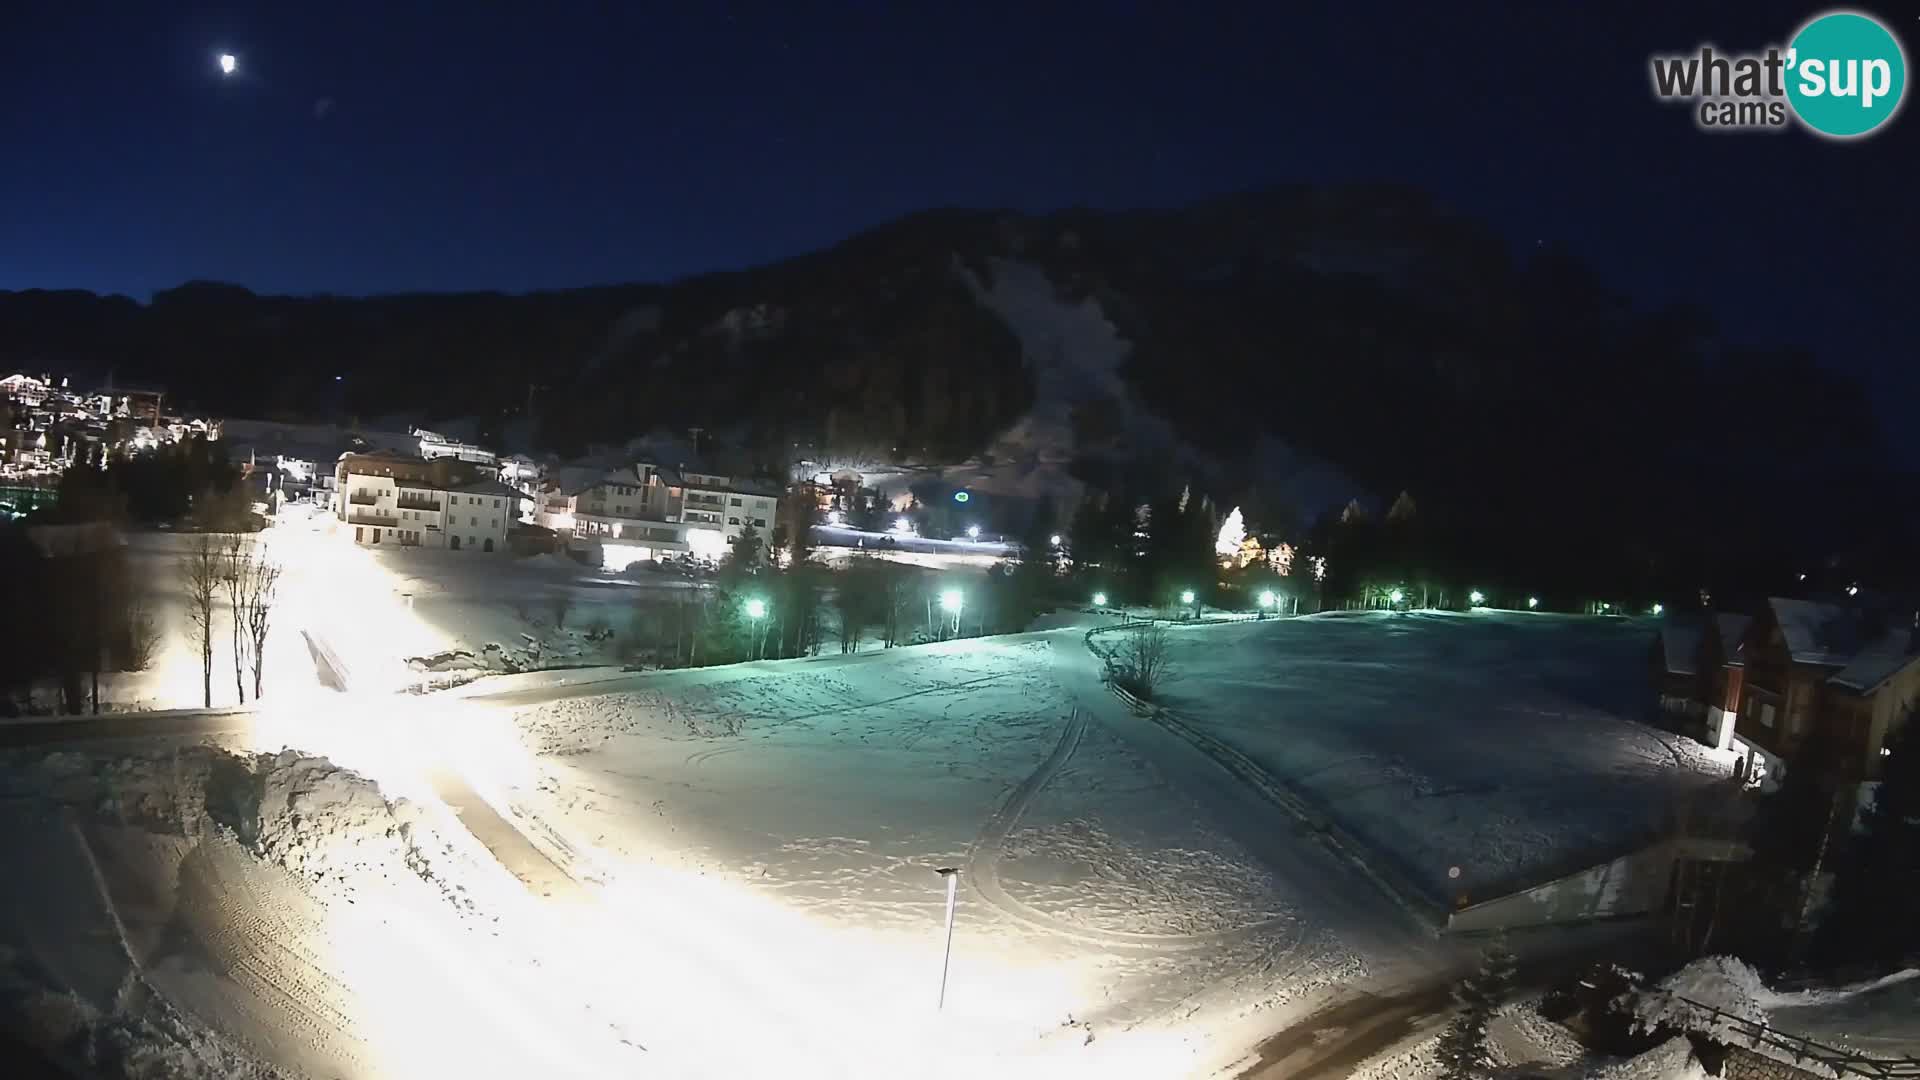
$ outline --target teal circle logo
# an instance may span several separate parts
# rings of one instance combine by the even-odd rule
[[[1861,13],[1842,11],[1818,16],[1803,27],[1789,44],[1786,94],[1798,118],[1815,132],[1835,138],[1849,138],[1868,134],[1887,122],[1899,110],[1905,86],[1905,57],[1899,42],[1883,24]]]

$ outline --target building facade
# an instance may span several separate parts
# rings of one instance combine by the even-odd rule
[[[683,470],[641,462],[611,470],[556,470],[537,499],[536,523],[566,538],[571,549],[584,552],[607,569],[622,569],[634,563],[683,556],[716,561],[727,554],[735,540],[751,528],[764,538],[771,530],[778,502],[776,487],[715,473]]]
[[[451,457],[431,460],[390,452],[343,454],[335,468],[335,490],[332,496],[335,517],[359,545],[391,544],[484,552],[505,552],[508,533],[517,519],[521,494],[470,464]]]

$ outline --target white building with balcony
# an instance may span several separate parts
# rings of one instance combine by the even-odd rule
[[[335,515],[358,545],[392,544],[484,552],[506,552],[508,534],[518,517],[522,493],[489,477],[475,478],[469,470],[453,468],[449,462],[432,462],[395,454],[344,454],[336,470],[337,489],[333,495]]]

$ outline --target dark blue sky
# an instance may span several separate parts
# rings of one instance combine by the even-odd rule
[[[0,30],[0,288],[77,287],[143,296],[193,277],[233,281],[264,292],[527,289],[664,278],[764,261],[829,244],[858,229],[925,206],[1157,206],[1278,181],[1408,181],[1497,224],[1521,249],[1539,240],[1569,247],[1640,304],[1687,298],[1708,304],[1734,340],[1807,342],[1840,366],[1875,374],[1880,394],[1914,394],[1913,272],[1920,117],[1911,110],[1867,142],[1830,144],[1801,133],[1707,136],[1649,95],[1646,56],[1711,43],[1738,50],[1781,41],[1820,4],[1432,4],[1226,5],[726,4],[257,3],[223,9],[150,3],[9,5]],[[1872,3],[1920,56],[1920,18]],[[214,58],[224,48],[240,56],[241,77],[222,81]]]

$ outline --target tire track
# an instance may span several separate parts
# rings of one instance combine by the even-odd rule
[[[1060,772],[1081,744],[1087,719],[1077,707],[1071,714],[1054,749],[1040,765],[1009,793],[1005,801],[987,820],[968,852],[966,878],[976,893],[992,907],[1028,928],[1085,943],[1112,948],[1157,951],[1191,949],[1248,941],[1281,927],[1299,928],[1299,921],[1290,915],[1274,917],[1233,929],[1170,934],[1104,930],[1077,925],[1045,913],[1010,896],[997,873],[1006,841],[1041,790]],[[1297,945],[1297,941],[1285,947],[1288,952]]]

